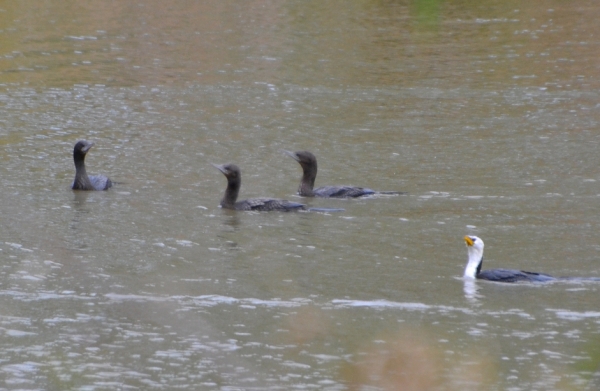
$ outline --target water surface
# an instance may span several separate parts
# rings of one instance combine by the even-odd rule
[[[3,4],[0,61],[0,214],[0,309],[2,389],[262,389],[571,390],[598,387],[599,284],[585,283],[509,286],[461,280],[466,254],[462,236],[477,234],[486,241],[486,267],[522,268],[557,275],[600,276],[597,211],[600,205],[598,136],[598,9],[593,2],[392,2],[243,1],[221,2],[54,2],[41,4],[24,1]],[[234,163],[242,168],[242,197],[275,196],[322,207],[345,208],[343,213],[238,213],[217,208],[227,181],[210,163]],[[320,161],[317,185],[354,184],[381,190],[408,191],[407,195],[354,200],[301,199],[295,195],[302,170],[280,150],[310,149]],[[97,143],[86,159],[89,173],[103,173],[119,184],[107,192],[75,193],[68,188],[74,174],[71,148],[81,137]]]

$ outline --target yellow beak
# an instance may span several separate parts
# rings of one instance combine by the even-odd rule
[[[474,242],[473,241],[469,236],[465,236],[464,239],[465,242],[467,246],[473,246]]]

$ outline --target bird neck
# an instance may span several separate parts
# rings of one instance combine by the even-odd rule
[[[308,197],[314,196],[313,190],[317,172],[317,166],[303,166],[303,174],[300,185],[298,189],[299,195],[304,196],[310,196]]]
[[[84,157],[76,156],[74,158],[74,162],[76,169],[76,173],[83,175],[87,175],[84,161]]]
[[[73,189],[87,190],[92,187],[91,182],[87,174],[84,162],[84,157],[78,156],[74,156],[74,164],[75,162],[76,173],[73,185]]]
[[[224,195],[220,203],[221,207],[226,208],[233,208],[238,197],[241,184],[241,180],[231,179],[228,178],[228,184]]]
[[[481,270],[482,265],[483,261],[483,256],[482,252],[472,248],[469,248],[468,257],[468,261],[467,265],[465,269],[464,276],[466,278],[470,278],[474,279]]]

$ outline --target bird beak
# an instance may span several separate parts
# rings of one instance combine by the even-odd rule
[[[465,236],[464,239],[465,242],[467,246],[473,246],[474,242],[473,241],[469,236]]]
[[[93,142],[88,142],[86,146],[82,149],[82,152],[86,153],[96,144]]]
[[[294,160],[299,161],[299,159],[296,154],[297,153],[295,153],[291,151],[286,150],[282,150],[283,152],[294,159]]]
[[[216,168],[224,174],[226,174],[226,170],[227,171],[224,166],[225,165],[219,165],[211,163],[210,163],[212,166]]]

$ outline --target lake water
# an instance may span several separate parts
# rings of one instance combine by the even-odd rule
[[[521,268],[561,276],[600,276],[600,152],[600,64],[599,8],[594,1],[481,2],[401,1],[163,1],[5,2],[0,6],[0,334],[0,390],[309,390],[594,390],[600,387],[600,283],[502,284],[464,281],[461,277],[467,261],[463,235],[476,234],[487,242],[485,267]],[[306,203],[312,207],[345,208],[339,213],[247,213],[218,208],[227,181],[210,163],[230,163],[242,167],[241,198],[272,196]],[[295,195],[302,169],[281,150],[312,150],[319,162],[317,185],[350,184],[409,193],[352,200],[304,199]],[[73,192],[69,187],[74,175],[72,149],[78,138],[96,142],[86,160],[89,174],[103,173],[118,183],[107,192]]]

